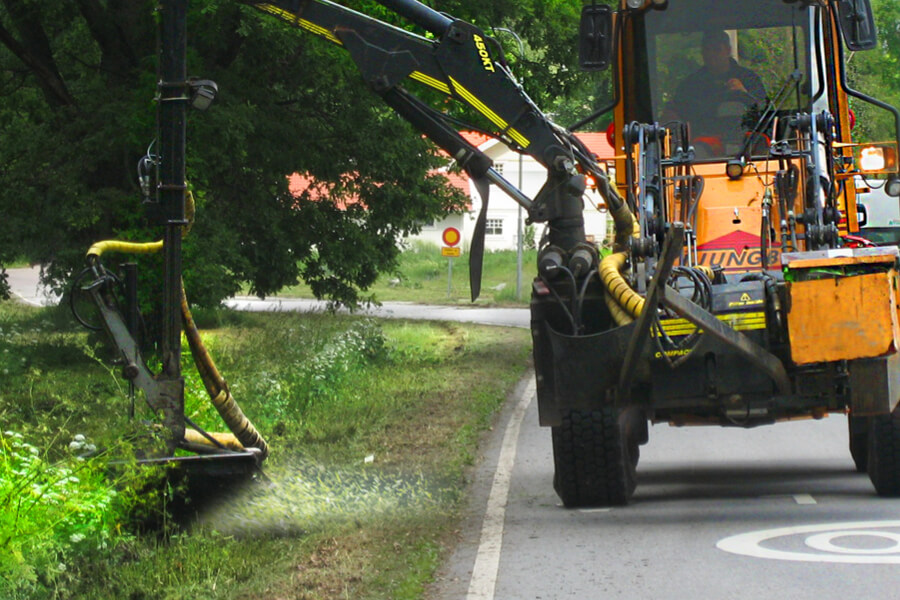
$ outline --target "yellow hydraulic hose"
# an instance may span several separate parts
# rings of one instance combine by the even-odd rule
[[[620,326],[626,325],[633,322],[634,318],[625,311],[613,298],[608,292],[604,296],[604,300],[609,311],[615,323]]]
[[[157,252],[161,250],[163,246],[162,240],[156,242],[146,243],[139,243],[125,242],[114,240],[106,240],[95,243],[91,246],[87,252],[88,257],[95,257],[99,258],[105,251],[114,252],[136,254],[148,254]]]
[[[625,252],[616,252],[604,258],[600,263],[599,272],[601,281],[606,289],[611,300],[618,306],[632,319],[640,315],[644,306],[644,300],[628,283],[620,272],[624,267],[627,257]],[[617,314],[613,313],[614,319]]]
[[[225,380],[220,374],[203,342],[190,312],[182,281],[181,290],[181,309],[184,328],[194,362],[213,404],[233,434],[215,433],[208,434],[226,448],[238,450],[250,447],[259,449],[263,458],[267,457],[269,449],[267,442],[244,414],[232,396]],[[98,259],[105,251],[135,254],[147,254],[160,251],[163,247],[163,242],[136,243],[113,240],[108,240],[94,243],[87,252],[88,259]],[[189,190],[186,195],[185,213],[189,224],[184,227],[182,235],[186,235],[192,226],[195,209],[194,198]],[[198,432],[187,430],[185,434],[185,442],[215,447],[208,439]]]
[[[616,229],[615,248],[619,251],[605,257],[601,262],[599,268],[600,278],[607,292],[605,299],[614,321],[619,325],[625,325],[631,322],[642,313],[645,301],[629,284],[621,274],[627,259],[627,246],[629,237],[638,237],[640,232],[638,223],[623,203],[618,210],[612,211]],[[694,267],[704,272],[707,277],[713,280],[714,274],[709,266],[699,266]]]
[[[218,370],[211,356],[203,343],[190,311],[182,284],[181,301],[182,319],[187,340],[198,371],[214,406],[229,428],[244,447],[251,447],[259,449],[264,459],[269,453],[268,444],[251,422],[244,414],[229,391],[227,383]]]
[[[712,268],[708,266],[702,265],[698,265],[694,267],[694,268],[702,272],[712,281],[715,277],[715,275]]]
[[[614,249],[617,251],[602,260],[599,267],[599,273],[601,281],[607,292],[605,299],[612,317],[617,324],[625,325],[641,314],[645,300],[637,292],[632,289],[621,273],[627,260],[627,251],[630,239],[634,237],[638,237],[640,232],[639,225],[624,202],[620,202],[617,207],[610,211],[615,225],[615,238]]]
[[[610,213],[613,218],[615,231],[614,250],[618,252],[621,251],[627,251],[632,237],[638,237],[640,234],[639,224],[630,211],[624,201],[620,202],[617,208],[610,208]]]

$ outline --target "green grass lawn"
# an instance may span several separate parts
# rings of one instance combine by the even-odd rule
[[[189,529],[171,526],[148,531],[137,526],[134,514],[162,516],[172,490],[149,487],[142,469],[110,468],[110,459],[125,457],[144,435],[140,419],[154,419],[138,399],[136,419],[130,419],[126,384],[108,361],[110,353],[99,337],[76,329],[64,310],[35,308],[0,302],[0,597],[5,599],[346,598],[418,599],[433,576],[455,524],[467,466],[473,463],[479,437],[528,365],[528,331],[444,323],[385,321],[320,314],[250,314],[214,310],[195,315],[212,353],[242,408],[269,442],[268,481],[205,511]],[[206,428],[222,429],[184,350],[187,414]],[[76,456],[87,443],[101,450],[100,457],[81,461]]]
[[[471,304],[469,280],[468,256],[464,254],[458,258],[442,257],[438,246],[416,242],[403,252],[396,272],[382,275],[367,293],[373,293],[376,301],[406,301],[429,304]],[[530,298],[531,283],[537,272],[536,250],[524,250],[523,255],[523,270],[520,301],[516,299],[517,255],[515,250],[507,251],[486,252],[483,265],[482,289],[477,305],[527,305]],[[278,296],[312,298],[313,294],[306,285],[300,285],[284,289]],[[451,269],[450,290],[448,295],[448,275]],[[452,268],[447,265],[452,260]]]

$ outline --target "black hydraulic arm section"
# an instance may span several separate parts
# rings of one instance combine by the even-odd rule
[[[513,147],[528,153],[546,167],[551,168],[560,154],[566,154],[549,121],[529,99],[495,59],[490,38],[474,25],[442,15],[415,0],[385,0],[381,3],[412,20],[435,35],[435,40],[417,35],[326,0],[279,0],[271,2],[250,1],[251,5],[345,48],[351,55],[367,84],[380,96],[411,79],[472,106],[492,124],[495,132]],[[423,131],[455,157],[460,148],[444,147],[448,141],[435,131]],[[407,119],[408,110],[400,113]]]
[[[453,157],[474,181],[482,199],[482,210],[474,233],[470,253],[473,299],[478,292],[489,183],[493,183],[528,210],[530,220],[551,223],[551,243],[567,251],[584,241],[582,207],[583,177],[575,171],[576,163],[606,184],[605,176],[574,136],[551,122],[534,104],[506,69],[499,46],[480,29],[469,23],[442,14],[415,0],[377,0],[430,33],[433,38],[412,33],[326,0],[275,0],[266,2],[242,0],[247,4],[345,48],[350,54],[368,86],[399,114]],[[492,169],[490,159],[469,143],[436,111],[430,108],[404,87],[411,79],[469,106],[490,123],[489,130],[513,149],[531,156],[549,171],[547,183],[533,202]]]

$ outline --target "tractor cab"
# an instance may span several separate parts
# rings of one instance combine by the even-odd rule
[[[897,139],[900,135],[900,111],[851,88],[845,80],[844,46],[854,51],[874,48],[875,26],[867,0],[831,0],[827,2],[771,0],[624,0],[617,13],[600,6],[585,7],[581,31],[582,66],[614,64],[615,98],[611,137],[617,142],[616,186],[640,221],[642,236],[654,238],[637,247],[652,260],[663,242],[667,222],[685,222],[688,251],[681,264],[722,269],[726,274],[759,271],[781,272],[781,253],[840,247],[848,236],[859,235],[853,176],[878,174],[888,179],[885,189],[893,198],[900,194],[900,180],[897,176]],[[871,145],[856,144],[851,135],[850,96],[892,112],[898,126],[892,141]]]
[[[624,121],[671,123],[685,122],[697,162],[720,161],[744,154],[765,156],[772,131],[754,131],[767,109],[783,115],[813,110],[812,102],[827,107],[827,95],[813,63],[822,64],[821,56],[812,50],[814,37],[810,8],[802,3],[787,4],[780,0],[756,2],[737,1],[683,0],[669,3],[665,9],[640,11],[628,19],[623,42],[623,69],[631,74],[624,88]]]

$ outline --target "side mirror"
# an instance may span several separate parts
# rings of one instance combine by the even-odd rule
[[[867,207],[863,204],[857,204],[857,218],[858,226],[861,228],[866,226],[868,222],[868,214]]]
[[[885,190],[886,194],[890,197],[896,198],[900,197],[900,177],[896,174],[890,174],[885,184]]]
[[[586,71],[602,71],[609,67],[611,59],[613,41],[612,36],[612,11],[609,6],[600,4],[585,5],[582,10],[579,32],[579,67]]]
[[[877,33],[874,21],[870,0],[833,0],[837,7],[842,32],[845,44],[852,51],[870,50],[877,46]]]

